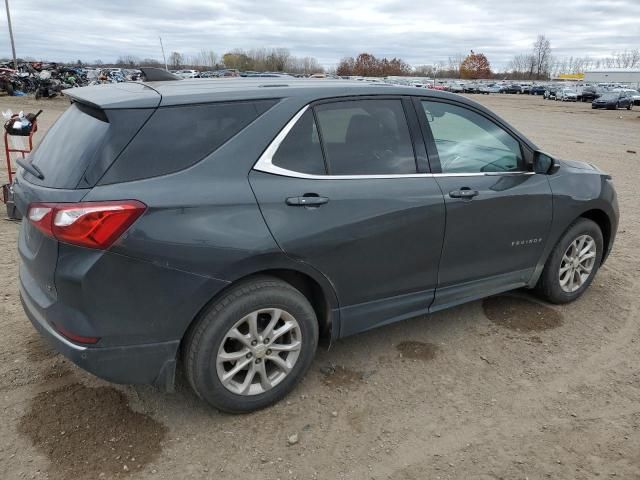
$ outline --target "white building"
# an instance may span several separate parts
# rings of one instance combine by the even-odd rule
[[[586,71],[585,74],[584,82],[589,83],[600,83],[627,84],[636,87],[640,87],[640,69],[609,68],[611,69],[595,69],[590,71]]]

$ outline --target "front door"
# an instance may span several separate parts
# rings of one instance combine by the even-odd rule
[[[278,150],[268,149],[250,174],[250,181],[265,219],[275,239],[286,254],[313,267],[326,276],[335,288],[341,307],[341,337],[387,323],[426,312],[433,300],[444,231],[444,203],[440,189],[433,177],[417,171],[413,139],[405,115],[416,114],[398,98],[335,101],[310,107],[299,113],[274,142]]]
[[[535,174],[526,168],[522,144],[512,133],[484,114],[461,104],[428,100],[416,102],[431,145],[430,158],[435,177],[445,197],[447,223],[436,296],[432,310],[442,309],[452,305],[525,285],[529,280],[542,253],[552,219],[552,195],[546,175]]]

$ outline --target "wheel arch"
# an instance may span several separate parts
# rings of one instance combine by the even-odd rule
[[[548,259],[557,243],[574,222],[581,218],[586,218],[596,223],[599,227],[603,235],[603,256],[600,265],[604,264],[610,250],[615,235],[614,226],[614,222],[608,213],[603,209],[596,206],[592,206],[574,217],[566,217],[572,219],[566,223],[567,227],[561,230],[553,237],[547,248],[542,255],[536,267],[534,272],[527,284],[527,288],[534,288],[538,282]]]
[[[595,208],[597,209],[591,209],[584,212],[576,218],[584,218],[594,221],[599,227],[603,236],[603,254],[601,264],[604,264],[608,253],[609,252],[612,239],[612,223],[607,213],[603,210]]]
[[[313,275],[308,272],[286,266],[287,267],[278,266],[271,268],[266,268],[241,275],[233,280],[222,289],[214,294],[198,311],[186,327],[181,340],[181,346],[189,336],[189,333],[209,307],[225,294],[230,289],[241,283],[265,276],[279,279],[291,285],[302,293],[310,303],[317,317],[321,342],[329,346],[339,335],[339,316],[338,301],[332,286],[325,277],[316,278],[322,274]]]

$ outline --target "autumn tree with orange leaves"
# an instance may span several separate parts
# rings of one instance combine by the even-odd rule
[[[464,59],[460,66],[460,76],[464,79],[482,79],[491,78],[492,74],[490,64],[485,55],[480,53],[476,54],[472,50],[470,54]]]
[[[383,58],[378,58],[373,55],[366,53],[361,53],[356,58],[350,57],[343,58],[337,68],[337,75],[342,76],[357,76],[374,77],[397,76],[403,76],[411,74],[411,66],[402,60],[395,57],[391,59]]]

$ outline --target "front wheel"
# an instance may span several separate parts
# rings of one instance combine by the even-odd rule
[[[314,310],[305,296],[289,284],[271,277],[261,277],[236,285],[209,307],[204,314],[191,329],[185,341],[184,362],[188,380],[195,392],[211,405],[226,412],[239,413],[260,409],[275,403],[291,391],[304,375],[310,366],[318,344],[318,324]]]
[[[552,303],[560,304],[570,302],[581,296],[591,283],[601,263],[604,243],[602,233],[598,225],[590,219],[580,218],[571,225],[558,242],[548,258],[536,288],[544,298]]]

